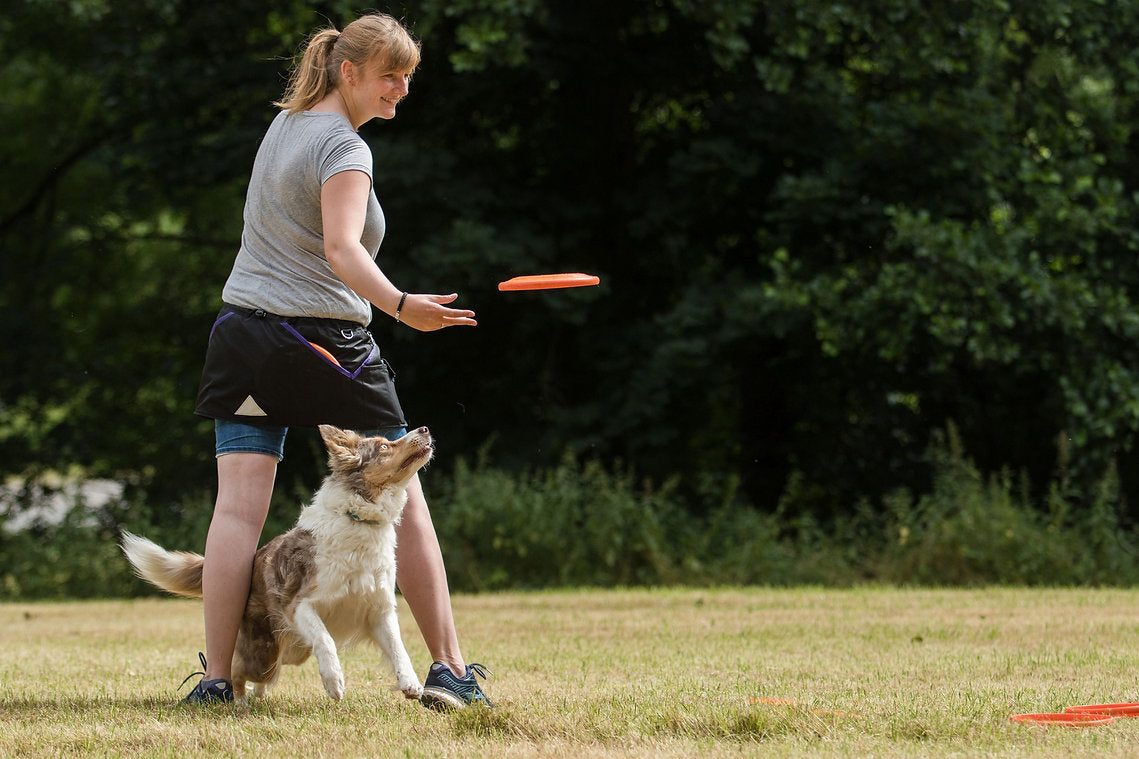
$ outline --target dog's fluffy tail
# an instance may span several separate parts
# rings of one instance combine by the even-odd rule
[[[121,547],[139,577],[168,592],[178,595],[197,598],[202,598],[202,575],[203,557],[195,553],[165,550],[148,539],[123,531]]]

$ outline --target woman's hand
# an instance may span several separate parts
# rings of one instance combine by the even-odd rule
[[[417,330],[427,332],[454,326],[476,326],[475,314],[472,310],[449,308],[447,304],[453,303],[459,296],[455,293],[446,295],[430,294],[416,294],[408,293],[404,301],[397,320]]]

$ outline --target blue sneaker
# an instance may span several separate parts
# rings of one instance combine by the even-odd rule
[[[191,677],[201,674],[202,678],[190,693],[181,702],[185,704],[206,705],[234,702],[234,692],[231,682],[222,678],[205,680],[205,671],[207,666],[204,654],[199,651],[199,657],[203,671],[192,673],[185,679],[179,687],[183,686]]]
[[[491,674],[483,665],[475,663],[469,664],[463,677],[457,677],[446,665],[436,662],[431,665],[420,700],[424,706],[437,710],[460,709],[472,704],[479,703],[489,707],[494,707],[476,681],[476,675],[485,679]]]

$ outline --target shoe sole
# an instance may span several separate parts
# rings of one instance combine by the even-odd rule
[[[206,699],[183,699],[180,703],[187,706],[198,707],[227,706],[232,706],[236,703],[233,699],[214,698]]]
[[[466,707],[467,703],[453,693],[445,689],[429,688],[425,688],[419,700],[425,707],[441,711],[452,709],[462,709]]]
[[[236,701],[231,691],[225,694],[213,693],[201,693],[194,691],[183,699],[180,703],[195,705],[232,704]]]

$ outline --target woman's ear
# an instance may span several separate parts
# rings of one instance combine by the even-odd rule
[[[351,61],[345,60],[341,62],[340,71],[341,80],[350,86],[354,86],[356,82],[357,70],[354,64]]]

